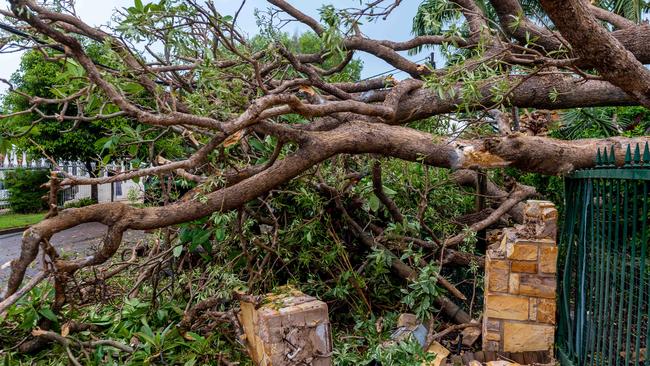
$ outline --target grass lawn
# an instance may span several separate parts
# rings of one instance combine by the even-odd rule
[[[0,215],[0,230],[12,228],[28,226],[36,223],[42,220],[45,216],[45,212],[40,213],[32,214],[19,214],[11,213]]]

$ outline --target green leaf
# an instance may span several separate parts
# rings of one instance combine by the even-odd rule
[[[225,230],[226,229],[220,228],[219,228],[215,230],[215,237],[217,241],[222,241],[224,240],[226,235]]]
[[[49,320],[55,322],[57,321],[57,317],[56,316],[50,308],[44,308],[39,311],[40,314]]]
[[[383,191],[389,196],[393,196],[397,194],[397,192],[388,187],[384,186],[383,187]]]
[[[191,243],[191,249],[193,250],[200,245],[203,245],[207,243],[211,235],[211,232],[207,230],[196,230],[194,234]]]
[[[173,256],[177,258],[181,255],[183,248],[183,246],[181,245],[177,245],[173,250]]]
[[[132,82],[127,82],[121,86],[123,91],[129,94],[137,94],[143,91],[144,87],[138,83]]]
[[[380,206],[380,202],[379,200],[375,195],[371,196],[369,200],[368,199],[369,206],[372,211],[378,211],[378,210]]]

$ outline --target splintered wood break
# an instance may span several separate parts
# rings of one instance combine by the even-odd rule
[[[284,287],[277,293],[265,295],[259,307],[252,303],[244,301],[240,302],[239,320],[243,327],[249,352],[256,365],[261,366],[309,365],[322,366],[331,365],[332,342],[327,304],[321,301],[288,287]]]
[[[477,167],[488,168],[505,167],[511,164],[510,162],[505,160],[499,156],[486,151],[478,150],[471,146],[463,146],[460,152],[462,159],[462,164],[461,168],[473,168]]]

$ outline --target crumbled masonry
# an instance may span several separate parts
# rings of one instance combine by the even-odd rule
[[[303,365],[326,366],[331,365],[332,343],[327,304],[293,289],[286,287],[279,293],[269,294],[264,297],[260,306],[244,301],[240,303],[241,309],[239,316],[239,320],[243,327],[249,352],[256,365],[261,366],[282,366]]]

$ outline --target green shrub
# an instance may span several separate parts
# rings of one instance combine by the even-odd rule
[[[64,208],[78,208],[87,206],[92,205],[97,203],[98,202],[89,197],[85,197],[74,201],[68,202],[64,204]]]
[[[33,213],[38,212],[46,208],[46,204],[41,198],[48,193],[46,189],[40,186],[48,181],[48,170],[36,170],[18,169],[16,170],[7,172],[4,181],[6,188],[9,192],[9,197],[8,199],[11,210],[17,213]]]

